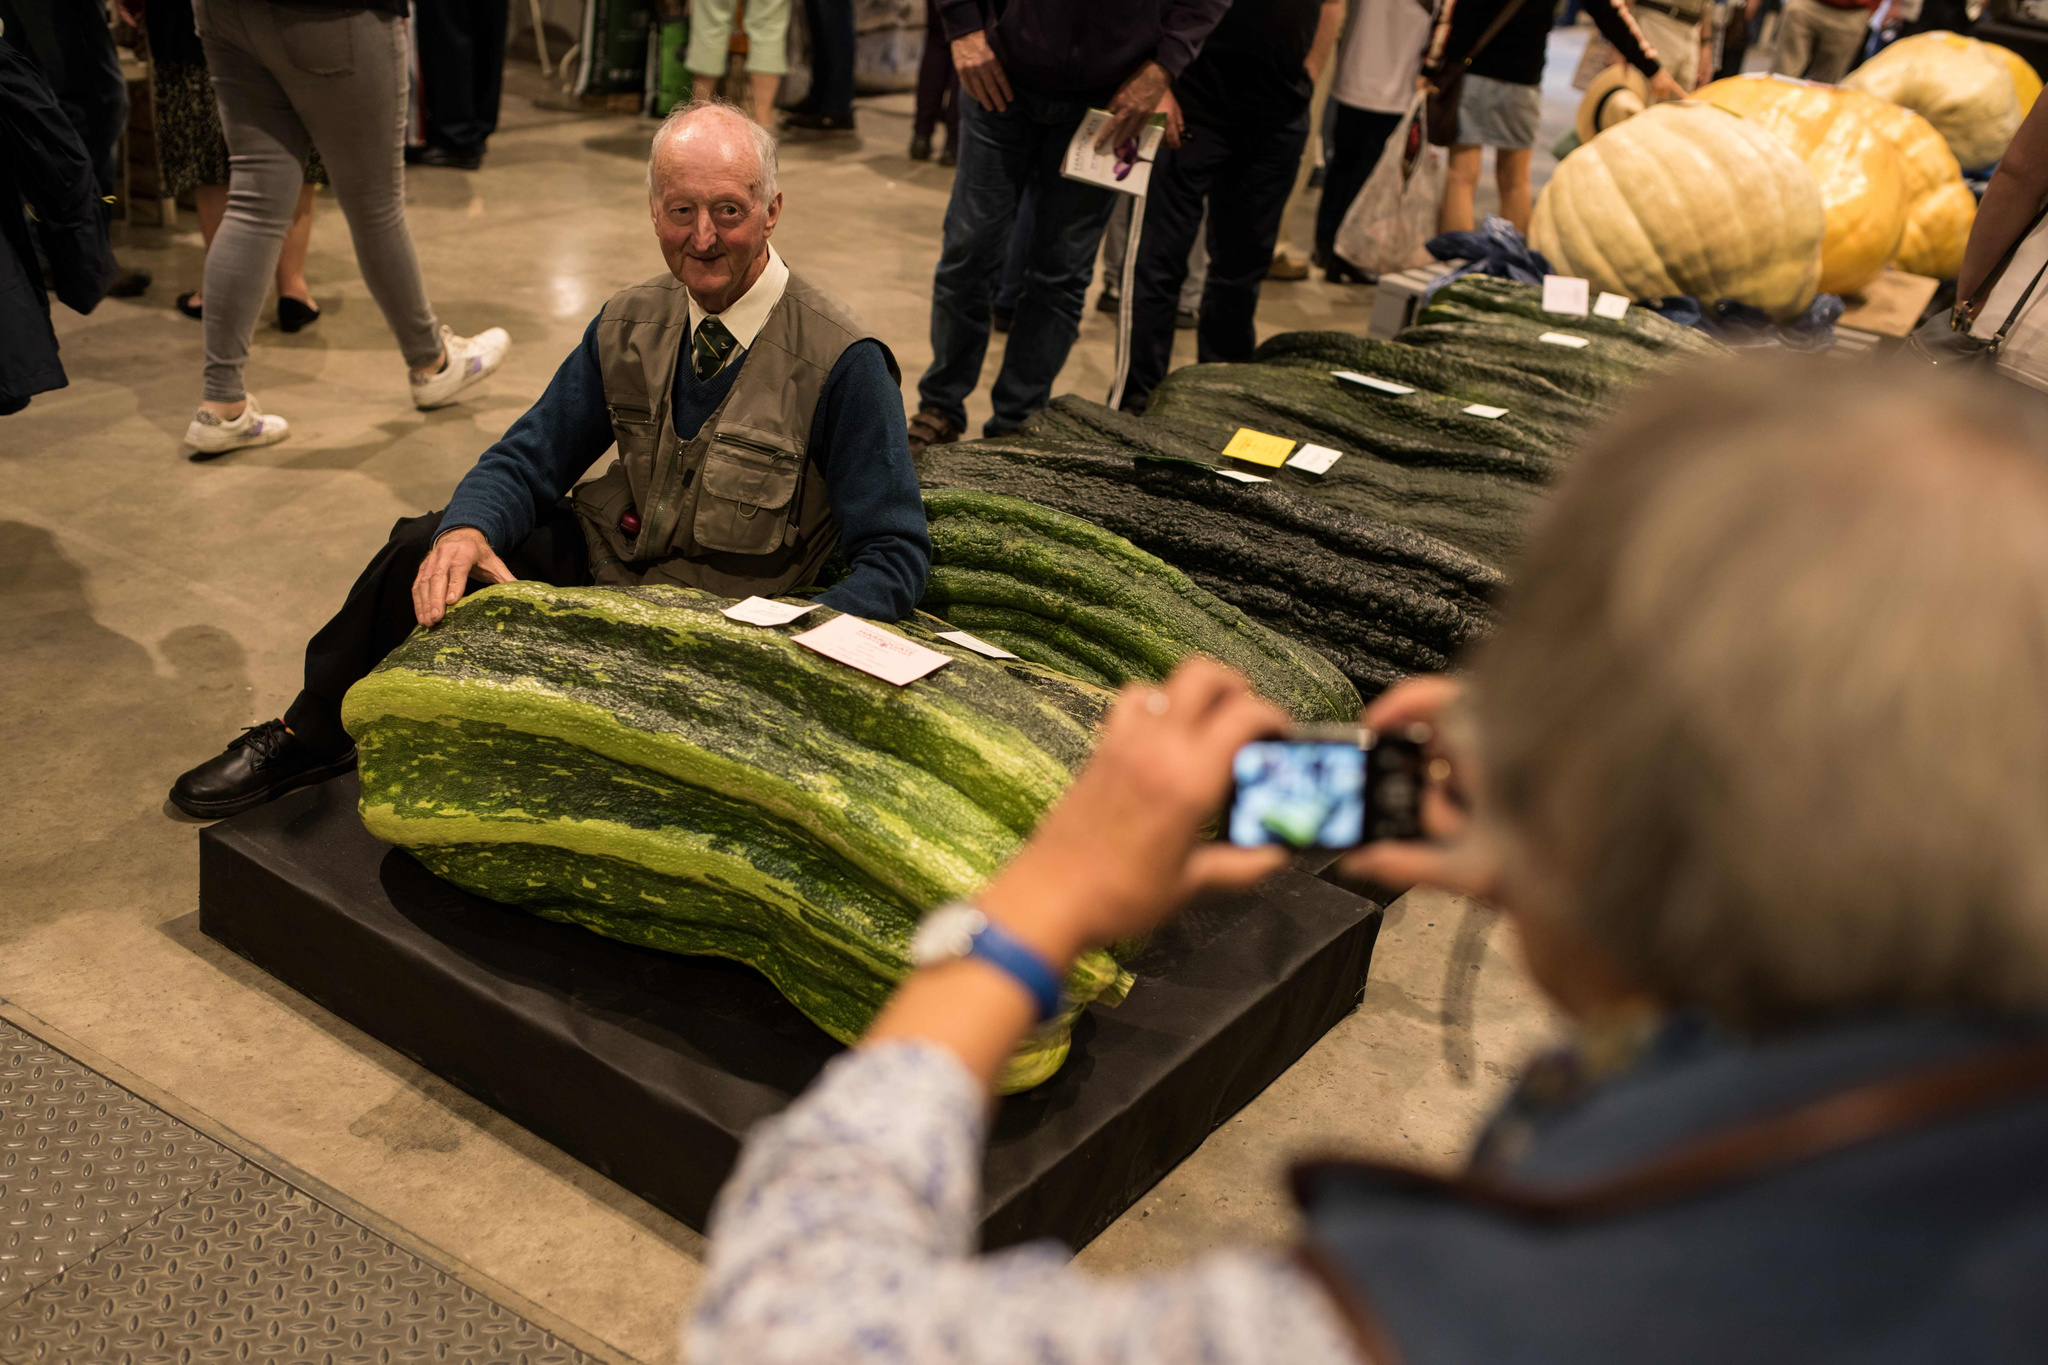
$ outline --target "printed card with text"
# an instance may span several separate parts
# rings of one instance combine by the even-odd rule
[[[1294,449],[1295,443],[1292,439],[1240,427],[1221,452],[1227,457],[1264,466],[1277,467],[1283,464]]]
[[[1542,307],[1544,311],[1582,317],[1589,312],[1589,282],[1583,278],[1545,275],[1542,284]]]
[[[1165,131],[1165,114],[1154,114],[1137,134],[1107,148],[1098,149],[1094,143],[1113,117],[1104,109],[1090,109],[1084,116],[1061,161],[1062,176],[1132,195],[1144,195]]]
[[[797,644],[898,686],[906,685],[953,661],[947,656],[852,615],[841,615],[816,628],[792,637]]]
[[[1016,659],[1017,655],[980,639],[964,631],[942,631],[937,633],[938,638],[944,639],[969,650],[993,659]]]
[[[731,619],[754,625],[773,626],[786,624],[817,609],[817,603],[799,604],[784,603],[758,596],[751,596],[722,610],[722,614]]]

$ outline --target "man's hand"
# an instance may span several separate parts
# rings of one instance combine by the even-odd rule
[[[1648,88],[1651,103],[1686,99],[1687,93],[1664,68],[1660,67],[1656,74],[1649,79]]]
[[[992,112],[1003,112],[1015,98],[1002,65],[994,53],[984,31],[977,31],[951,41],[953,62],[963,88],[983,108]]]
[[[977,899],[989,916],[1062,968],[1079,952],[1153,928],[1192,893],[1209,887],[1250,885],[1286,865],[1285,850],[1275,847],[1249,849],[1198,840],[1202,826],[1216,815],[1229,788],[1232,760],[1244,742],[1286,733],[1288,716],[1253,693],[1239,673],[1199,656],[1185,661],[1161,687],[1128,687],[1106,719],[1087,768],[1046,816],[1029,842]]]
[[[1106,107],[1111,117],[1097,137],[1095,144],[1097,151],[1107,151],[1127,139],[1136,137],[1169,90],[1171,81],[1164,68],[1156,62],[1148,61],[1123,82]]]
[[[1175,97],[1170,90],[1162,96],[1158,111],[1165,115],[1164,143],[1168,146],[1177,148],[1182,145],[1185,129],[1183,113]]]
[[[494,584],[516,581],[515,576],[492,549],[483,534],[474,527],[462,526],[440,534],[418,570],[412,590],[417,619],[422,626],[432,627],[440,622],[449,606],[461,598],[472,575]]]

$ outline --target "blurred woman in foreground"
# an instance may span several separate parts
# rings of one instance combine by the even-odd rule
[[[1371,846],[1350,858],[1350,872],[1485,897],[1516,923],[1531,974],[1576,1024],[1577,1045],[1534,1066],[1456,1180],[1344,1163],[1298,1169],[1305,1238],[1296,1254],[1247,1248],[1143,1279],[1093,1277],[1039,1248],[972,1256],[990,1081],[1036,1007],[1012,972],[971,955],[914,974],[858,1047],[753,1139],[722,1197],[687,1357],[698,1362],[1443,1362],[2038,1360],[2048,1325],[2048,461],[2048,430],[2007,396],[1910,376],[1785,362],[1708,370],[1645,397],[1581,454],[1532,537],[1513,597],[1465,683],[1419,679],[1382,697],[1369,719],[1435,721],[1449,776],[1429,797],[1430,844]],[[1262,876],[1278,855],[1196,843],[1224,793],[1231,753],[1284,720],[1220,667],[1199,661],[1119,702],[1089,769],[977,904],[992,924],[1052,966],[1159,922],[1194,888]]]

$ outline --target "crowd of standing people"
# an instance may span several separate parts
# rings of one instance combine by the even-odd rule
[[[1128,314],[1122,405],[1140,412],[1171,365],[1177,330],[1192,329],[1201,361],[1248,359],[1264,280],[1287,276],[1282,225],[1311,161],[1319,187],[1310,260],[1332,284],[1369,284],[1375,276],[1337,247],[1344,217],[1426,90],[1428,137],[1449,150],[1439,229],[1469,230],[1489,148],[1503,218],[1527,228],[1545,61],[1553,25],[1579,15],[1580,1],[1485,0],[1161,0],[1107,7],[1080,0],[928,0],[909,157],[956,168],[932,287],[928,365],[909,421],[912,450],[961,438],[992,335],[1007,335],[982,435],[1012,432],[1051,398],[1101,262],[1100,310]],[[206,367],[187,440],[203,456],[285,439],[290,426],[247,395],[241,376],[262,304],[274,291],[277,328],[297,332],[321,317],[305,274],[318,194],[330,188],[347,223],[364,280],[392,329],[418,407],[450,403],[500,365],[510,340],[501,328],[456,337],[437,318],[404,220],[405,165],[477,169],[498,121],[508,12],[503,0],[361,0],[345,5],[282,5],[269,0],[114,0],[121,17],[145,39],[164,196],[191,199],[206,249],[205,275],[175,305],[205,328]],[[743,102],[760,121],[820,135],[855,131],[855,0],[802,0],[809,76],[803,95],[778,110],[791,57],[791,0],[690,0],[687,63],[699,99],[717,94],[744,50]],[[90,170],[104,228],[127,103],[103,0],[0,0],[7,45],[45,81]],[[1633,69],[1653,99],[1676,98],[1742,58],[1761,0],[1582,0],[1592,26],[1577,84],[1608,64]],[[1774,66],[1790,74],[1837,80],[1861,54],[1875,0],[1784,0]],[[1144,199],[1062,175],[1062,155],[1091,107],[1110,111],[1097,145],[1127,141],[1150,119],[1164,130]],[[45,315],[0,396],[15,408],[60,373]],[[146,290],[148,274],[116,268],[90,291],[43,270],[66,300]],[[24,240],[14,260],[51,266],[51,251]],[[45,189],[46,221],[62,217],[56,196]]]

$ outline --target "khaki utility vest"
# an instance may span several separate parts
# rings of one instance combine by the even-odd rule
[[[571,496],[585,533],[594,581],[603,585],[674,582],[725,596],[772,596],[812,582],[840,540],[840,529],[829,505],[824,476],[809,448],[813,420],[828,376],[847,347],[873,336],[851,312],[792,272],[725,399],[689,438],[676,433],[671,402],[678,365],[690,363],[689,297],[681,282],[667,274],[614,295],[599,318],[598,343],[603,389],[617,441],[617,457],[604,475],[578,486]],[[900,384],[900,370],[884,345],[889,372]]]

